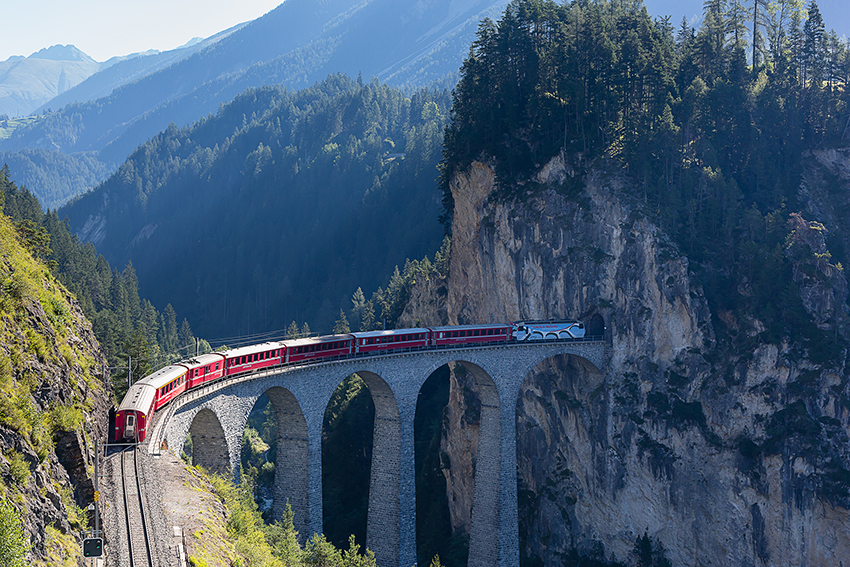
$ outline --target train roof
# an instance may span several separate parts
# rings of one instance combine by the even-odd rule
[[[180,361],[179,364],[194,368],[194,367],[216,362],[218,362],[224,359],[225,355],[221,353],[208,353],[192,357],[192,358]]]
[[[157,389],[144,381],[140,381],[132,385],[123,399],[117,411],[140,410],[147,413],[153,402],[156,391]]]
[[[264,343],[237,348],[226,351],[225,355],[228,358],[240,356],[281,348],[282,342],[266,342]]]
[[[402,329],[383,330],[360,332],[351,333],[356,337],[363,338],[385,336],[402,334],[419,333],[425,333],[429,332],[429,328],[406,328]]]
[[[312,344],[348,340],[352,339],[352,334],[338,334],[336,335],[330,335],[293,339],[282,341],[288,348]]]
[[[187,372],[187,368],[184,366],[175,364],[164,367],[140,380],[139,383],[144,383],[149,384],[155,388],[158,388],[170,382],[181,375]]]
[[[510,324],[504,323],[481,323],[483,324],[465,325],[443,326],[429,328],[433,331],[439,331],[460,330],[471,329],[494,328],[503,328],[510,327]]]

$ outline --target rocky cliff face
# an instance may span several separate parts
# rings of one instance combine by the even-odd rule
[[[528,564],[560,565],[571,558],[629,561],[638,537],[647,534],[676,565],[836,565],[850,554],[848,414],[848,382],[841,359],[817,365],[786,344],[762,344],[757,338],[759,323],[725,312],[715,318],[685,256],[647,217],[638,200],[626,196],[623,179],[599,168],[580,174],[581,164],[561,155],[545,166],[519,199],[496,199],[493,169],[477,162],[453,179],[454,212],[451,264],[445,303],[446,320],[451,323],[557,317],[580,318],[606,335],[612,354],[608,368],[598,370],[585,360],[565,356],[544,362],[527,378],[517,404],[520,531]],[[442,444],[451,464],[446,471],[450,506],[466,506],[475,454],[475,426],[461,419],[475,404],[471,386],[454,377]],[[793,263],[807,309],[822,327],[846,320],[846,281],[838,268],[804,268],[807,259]],[[739,328],[754,346],[746,349],[715,339],[715,325]],[[439,298],[415,289],[416,304],[409,305],[404,317],[426,319],[415,309],[439,304]],[[455,529],[468,529],[468,513],[452,511]],[[800,235],[819,245],[807,222]]]
[[[85,509],[93,500],[93,443],[96,438],[103,444],[107,438],[107,417],[111,403],[111,387],[102,374],[106,361],[79,306],[67,290],[53,279],[44,267],[33,260],[16,242],[8,219],[0,215],[0,399],[0,476],[2,480],[1,498],[12,505],[21,519],[32,546],[31,557],[36,565],[83,564],[79,545],[88,514]]]

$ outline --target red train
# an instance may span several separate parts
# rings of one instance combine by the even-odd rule
[[[271,342],[202,355],[164,367],[132,385],[117,410],[114,428],[115,439],[119,441],[142,442],[146,436],[148,423],[152,414],[181,393],[209,382],[273,366],[307,363],[344,357],[376,355],[400,350],[459,347],[514,341],[585,338],[584,323],[572,321],[547,321],[543,322],[519,322],[512,325],[500,323],[360,332]]]

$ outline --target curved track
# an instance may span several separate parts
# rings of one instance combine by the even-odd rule
[[[121,468],[122,490],[126,528],[127,545],[130,567],[153,567],[153,560],[146,521],[145,519],[141,485],[138,472],[137,451],[135,447],[129,450],[123,451],[121,457]],[[133,461],[127,464],[129,460]]]

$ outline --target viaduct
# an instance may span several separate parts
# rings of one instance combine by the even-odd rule
[[[481,413],[469,542],[469,567],[519,566],[516,448],[516,406],[521,384],[537,364],[550,357],[565,354],[584,358],[602,372],[608,357],[605,342],[546,342],[406,352],[271,369],[209,385],[176,398],[159,416],[149,437],[149,452],[158,451],[163,442],[178,451],[189,432],[192,436],[195,463],[220,473],[239,472],[241,440],[249,415],[260,396],[265,393],[272,402],[278,424],[273,513],[279,518],[288,500],[294,513],[294,524],[300,534],[322,533],[322,472],[321,443],[324,413],[334,391],[347,376],[356,373],[366,382],[374,402],[375,411],[366,544],[382,567],[412,567],[416,562],[415,482],[414,459],[414,417],[419,390],[433,372],[450,361],[460,363],[472,374],[481,393]]]

